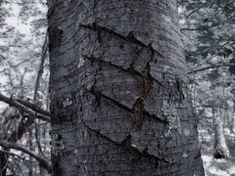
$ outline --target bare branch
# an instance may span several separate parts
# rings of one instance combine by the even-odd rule
[[[16,28],[13,28],[15,27],[11,28],[10,28],[2,33],[0,33],[0,37],[2,37]]]
[[[44,114],[45,112],[40,108],[39,108],[35,105],[25,101],[18,99],[17,100],[12,98],[7,97],[4,95],[0,93],[0,101],[2,101],[10,105],[11,106],[13,106],[22,110],[23,111],[28,113],[29,115],[30,113],[30,118],[37,118],[45,121],[50,122],[50,117],[48,115],[49,113],[45,113],[48,114],[46,115]],[[44,113],[41,114],[40,112],[44,112]],[[22,103],[23,101],[24,103],[24,104]]]
[[[214,65],[201,68],[188,72],[188,74],[195,74],[199,72],[204,71],[211,69],[214,69],[222,67],[229,67],[233,65],[231,64],[223,64],[219,65]]]
[[[23,152],[29,155],[38,161],[43,168],[50,172],[51,170],[51,165],[49,161],[48,160],[37,155],[33,152],[27,149],[22,146],[19,145],[15,143],[11,143],[6,141],[0,141],[0,146],[1,146],[5,148],[18,150]]]
[[[49,119],[44,121],[49,121],[47,120],[51,121],[49,120],[50,118],[50,114],[49,112],[41,108],[35,104],[23,99],[18,98],[14,99],[23,105],[29,108],[38,113],[48,117]]]
[[[24,160],[25,158],[17,154],[10,152],[6,150],[0,150],[0,152],[6,153],[7,154],[18,158]]]

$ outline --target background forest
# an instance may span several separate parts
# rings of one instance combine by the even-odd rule
[[[49,66],[48,47],[47,22],[47,7],[46,0],[0,0],[0,115],[0,164],[0,168],[3,172],[7,167],[7,175],[28,176],[47,176],[50,163],[50,138],[49,105],[50,101],[48,97],[49,83]],[[184,41],[186,60],[189,66],[190,87],[192,92],[193,102],[194,109],[199,121],[199,137],[202,148],[202,156],[206,175],[211,176],[226,176],[235,175],[235,81],[234,77],[235,73],[235,0],[179,0],[179,5],[180,21],[183,41]]]

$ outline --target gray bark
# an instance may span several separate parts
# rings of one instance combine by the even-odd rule
[[[52,124],[52,159],[54,176],[68,176],[72,175],[87,176],[158,176],[169,175],[200,176],[204,175],[198,142],[197,121],[193,113],[191,101],[188,90],[187,68],[184,59],[178,20],[176,0],[73,0],[68,1],[58,0],[49,2],[49,36],[50,68],[51,72],[50,85]]]

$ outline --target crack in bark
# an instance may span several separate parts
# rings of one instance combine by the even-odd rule
[[[126,69],[122,67],[112,63],[104,60],[99,57],[88,56],[83,54],[81,55],[86,59],[87,59],[93,64],[95,62],[99,64],[101,63],[106,64],[110,66],[114,67],[118,69],[128,73],[134,76],[140,77],[143,78],[144,76],[144,75],[136,70],[128,68],[129,69]],[[148,78],[154,81],[159,85],[165,88],[168,88],[166,87],[162,84],[162,83],[157,80],[149,73],[148,76],[150,77]]]
[[[139,97],[134,104],[133,109],[132,127],[131,129],[134,133],[135,132],[141,131],[144,121],[144,106],[143,99],[140,97]]]
[[[133,126],[132,130],[136,132],[139,131],[141,131],[143,125],[144,117],[143,118],[144,110],[144,104],[143,100],[146,98],[147,98],[151,91],[152,90],[153,82],[154,81],[150,73],[151,69],[150,63],[153,61],[154,61],[154,56],[155,54],[152,49],[151,51],[152,45],[150,44],[148,48],[150,49],[150,58],[148,62],[146,64],[144,69],[142,73],[142,78],[140,82],[140,86],[141,90],[140,96],[135,102],[133,108],[134,111],[133,116]],[[137,60],[140,53],[141,52],[136,52],[137,56],[133,58],[133,64],[130,68],[130,69],[134,69],[134,62]]]
[[[177,78],[176,81],[176,87],[179,94],[180,100],[180,102],[185,99],[185,96],[182,89],[182,82],[180,82]]]
[[[136,44],[151,50],[152,51],[156,53],[161,57],[164,58],[164,56],[162,54],[152,47],[149,47],[150,44],[146,44],[141,41],[137,39],[135,33],[133,31],[129,32],[129,35],[128,33],[127,37],[115,31],[104,26],[99,25],[96,23],[92,23],[94,24],[80,24],[80,27],[86,28],[97,32],[102,31],[106,32],[121,39],[126,41],[132,43]]]
[[[95,90],[96,89],[89,90],[85,88],[84,89],[92,95],[96,97],[97,96],[102,97],[110,101],[117,106],[127,111],[127,112],[134,113],[134,110],[126,106],[110,97],[105,95],[104,94],[100,92]],[[151,114],[148,112],[143,108],[142,113],[143,111],[143,116],[147,116],[146,117],[157,121],[162,123],[166,125],[169,125],[169,122],[166,120],[156,116],[156,115]]]
[[[155,162],[155,166],[158,161],[162,161],[166,163],[170,163],[169,161],[164,158],[161,158],[154,155],[150,153],[149,153],[147,148],[142,151],[142,152],[137,149],[136,147],[132,146],[131,139],[132,141],[132,138],[130,134],[120,143],[117,142],[111,139],[105,135],[103,134],[98,130],[93,129],[82,120],[84,119],[81,119],[81,122],[88,130],[93,132],[94,133],[98,136],[110,142],[126,151],[131,154],[134,155],[134,159],[137,160],[141,160],[139,159],[146,158],[153,159]]]
[[[122,70],[131,74],[135,76],[143,76],[142,74],[135,70],[132,70],[126,69],[122,67],[112,63],[104,60],[99,57],[98,58],[96,57],[84,55],[82,54],[83,57],[87,59],[93,64],[94,62],[99,63],[97,64],[103,63],[116,68],[120,70]]]
[[[147,45],[141,41],[137,39],[135,34],[132,30],[127,37],[108,28],[103,26],[98,25],[95,23],[91,24],[85,25],[81,24],[80,26],[97,32],[98,43],[102,44],[101,43],[101,32],[105,32],[121,39],[127,42],[132,43],[137,45],[134,52],[134,57],[132,61],[127,69],[121,66],[112,63],[112,61],[106,61],[102,59],[103,54],[98,57],[94,57],[93,55],[89,56],[82,54],[84,58],[88,59],[93,66],[93,62],[97,62],[98,64],[102,63],[111,66],[128,73],[139,79],[140,83],[140,87],[141,91],[138,99],[134,103],[133,107],[131,108],[128,107],[110,97],[107,96],[95,90],[96,78],[96,74],[94,83],[89,91],[91,93],[96,97],[95,100],[99,106],[101,97],[105,98],[109,100],[116,105],[129,112],[131,112],[132,116],[132,124],[131,131],[136,132],[141,131],[145,120],[145,117],[149,118],[154,119],[168,125],[168,121],[160,118],[155,115],[152,115],[144,109],[144,100],[151,92],[154,81],[155,80],[158,85],[165,87],[163,84],[153,78],[151,74],[151,67],[150,63],[154,61],[155,54],[158,54],[160,57],[165,58],[153,48],[151,43]],[[135,64],[140,56],[142,48],[148,49],[149,53],[149,59],[145,65],[142,73],[135,69]],[[141,47],[139,50],[138,46]],[[124,141],[127,142],[129,141]]]
[[[144,104],[143,100],[149,95],[152,88],[153,83],[154,79],[152,77],[150,73],[150,63],[153,61],[154,57],[154,52],[151,51],[150,55],[150,59],[146,64],[146,65],[142,74],[135,70],[134,69],[134,63],[136,59],[137,61],[140,50],[138,50],[139,52],[136,53],[137,55],[131,64],[128,69],[123,68],[123,67],[115,65],[110,62],[104,61],[101,57],[97,58],[88,56],[82,54],[82,56],[92,62],[92,66],[94,61],[99,63],[97,64],[103,63],[107,64],[116,68],[120,70],[122,70],[135,76],[141,77],[140,78],[140,86],[141,90],[140,97],[135,101],[132,109],[133,113],[132,120],[132,131],[141,131],[142,127],[144,123],[144,116],[145,112],[144,108]],[[99,106],[100,102],[100,94],[96,92],[96,98],[97,106]],[[96,82],[96,77],[97,73],[96,71],[95,80],[90,90],[94,90],[94,89]]]
[[[98,57],[83,55],[83,57],[91,61],[92,65],[94,61],[98,63],[98,64],[103,63],[107,64],[134,76],[137,76],[140,82],[140,90],[141,88],[140,96],[134,103],[133,107],[131,111],[133,112],[132,121],[132,130],[138,132],[136,131],[141,131],[142,127],[144,123],[144,114],[146,114],[144,108],[144,104],[143,100],[150,94],[154,81],[154,80],[160,85],[164,87],[160,82],[154,79],[151,74],[151,67],[150,63],[154,61],[154,57],[156,53],[162,57],[164,57],[159,53],[152,47],[152,43],[151,43],[147,45],[137,39],[135,34],[132,30],[127,37],[124,36],[106,27],[100,26],[95,23],[91,24],[93,25],[79,25],[82,27],[87,28],[96,32],[97,32],[98,42],[101,43],[101,36],[100,32],[104,31],[121,39],[125,41],[133,43],[139,45],[135,47],[134,56],[134,57],[128,68],[126,69],[123,67],[112,63],[112,61],[106,61],[102,59],[103,54]],[[142,48],[146,48],[150,53],[149,57],[151,58],[149,60],[145,65],[144,69],[141,74],[139,71],[135,70],[135,66],[134,66],[140,55]],[[98,103],[99,105],[100,98],[100,94],[98,94]],[[92,87],[93,89],[95,85],[95,82]],[[142,46],[139,50],[138,46]],[[96,79],[95,77],[95,81],[96,83]]]
[[[141,97],[146,98],[149,94],[152,88],[153,82],[153,78],[150,73],[150,62],[152,61],[148,61],[146,65],[142,75],[141,86]]]
[[[132,62],[130,64],[128,69],[130,70],[134,70],[134,66],[137,60],[138,60],[138,56],[139,56],[143,47],[142,47],[139,49],[136,45],[134,52],[134,56]]]

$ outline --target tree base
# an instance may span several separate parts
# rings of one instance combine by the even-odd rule
[[[221,149],[215,151],[213,156],[214,156],[215,159],[228,159],[229,157],[229,152]]]

